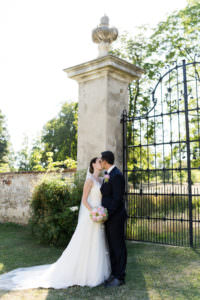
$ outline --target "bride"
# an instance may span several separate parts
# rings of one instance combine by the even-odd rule
[[[74,233],[68,245],[56,262],[49,264],[35,266],[15,269],[7,273],[0,275],[0,290],[17,290],[33,288],[46,288],[63,289],[75,285],[92,287],[103,283],[109,277],[111,270],[107,242],[104,230],[104,224],[96,223],[91,220],[89,214],[93,207],[101,205],[101,195],[100,188],[103,180],[98,175],[102,169],[100,158],[93,158],[88,169],[86,180],[84,185],[82,199],[78,219],[78,223]]]

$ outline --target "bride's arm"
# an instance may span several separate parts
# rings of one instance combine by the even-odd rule
[[[83,189],[82,202],[89,211],[93,210],[92,209],[92,208],[89,204],[87,200],[89,194],[93,184],[93,181],[91,179],[87,179],[85,182]]]

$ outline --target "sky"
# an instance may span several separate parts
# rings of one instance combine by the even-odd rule
[[[156,0],[125,0],[121,1],[111,0],[26,0],[0,0],[0,109],[6,118],[6,124],[14,151],[20,151],[25,135],[28,135],[29,147],[36,137],[40,135],[42,128],[46,122],[57,116],[64,102],[78,101],[78,84],[67,76],[63,69],[89,61],[96,58],[98,54],[97,45],[92,42],[91,35],[92,30],[100,23],[100,18],[105,14],[109,16],[110,25],[118,28],[119,34],[128,31],[133,37],[137,26],[144,24],[155,25],[175,10],[184,8],[187,4],[187,0],[170,0],[166,1]]]

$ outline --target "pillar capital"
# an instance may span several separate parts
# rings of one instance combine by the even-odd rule
[[[139,79],[144,71],[140,68],[124,60],[119,58],[112,55],[107,55],[84,63],[79,65],[64,69],[64,70],[68,75],[68,77],[77,81],[77,82],[81,82],[86,81],[97,78],[97,77],[104,76],[107,74],[114,77],[118,76],[125,81],[131,82],[131,81]]]

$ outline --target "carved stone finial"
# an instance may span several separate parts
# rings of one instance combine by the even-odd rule
[[[100,21],[100,25],[92,31],[92,38],[93,42],[98,43],[99,55],[98,54],[99,57],[107,55],[110,48],[110,44],[117,39],[118,35],[118,31],[116,27],[109,28],[109,20],[108,16],[104,15],[101,19]]]

